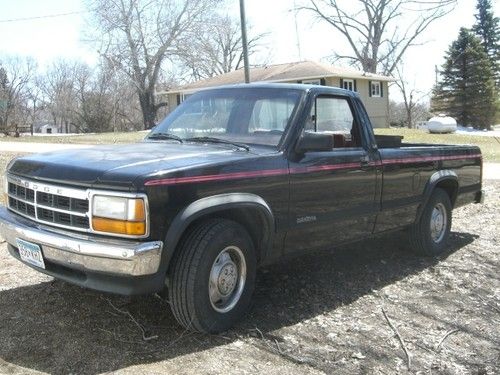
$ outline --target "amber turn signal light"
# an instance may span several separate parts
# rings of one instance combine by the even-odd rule
[[[135,222],[102,218],[98,217],[94,217],[92,220],[92,226],[94,231],[105,232],[110,233],[130,235],[138,236],[146,234],[146,226],[144,221],[139,221]]]

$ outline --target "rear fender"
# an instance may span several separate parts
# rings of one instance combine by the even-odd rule
[[[420,220],[420,218],[435,188],[439,185],[445,182],[449,185],[449,189],[446,189],[448,194],[450,195],[450,200],[453,208],[455,202],[458,190],[458,177],[454,171],[450,170],[441,170],[434,173],[429,179],[424,190],[422,202],[417,211],[416,221]]]

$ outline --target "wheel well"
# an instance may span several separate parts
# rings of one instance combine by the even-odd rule
[[[243,208],[231,208],[213,212],[202,216],[194,220],[184,231],[181,238],[185,236],[194,226],[196,226],[203,221],[210,218],[220,218],[234,221],[243,226],[248,232],[256,249],[257,261],[259,262],[263,256],[270,239],[272,228],[269,228],[268,222],[262,211],[257,208],[249,207],[245,207]]]
[[[440,181],[436,184],[435,188],[440,188],[445,191],[448,195],[449,196],[452,207],[454,207],[458,192],[458,183],[456,180],[452,179],[447,179]]]

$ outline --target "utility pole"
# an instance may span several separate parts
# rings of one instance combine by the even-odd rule
[[[241,25],[242,45],[243,49],[244,65],[245,83],[249,83],[250,81],[249,67],[248,50],[247,37],[246,28],[246,24],[245,9],[244,0],[240,0],[240,15]]]

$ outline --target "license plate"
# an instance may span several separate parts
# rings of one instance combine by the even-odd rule
[[[40,246],[26,241],[21,239],[16,239],[21,260],[38,267],[45,269],[45,265],[42,254]]]

